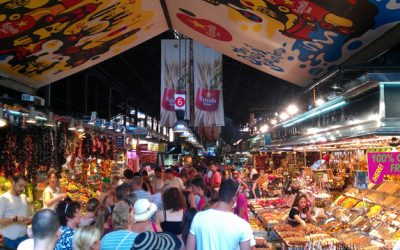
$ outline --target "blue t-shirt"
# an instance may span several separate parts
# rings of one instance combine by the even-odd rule
[[[55,250],[72,250],[72,240],[74,232],[74,230],[66,226],[61,226],[61,235],[55,247]]]
[[[125,230],[118,230],[109,233],[105,235],[104,236],[101,241],[101,250],[130,250],[136,237],[138,234],[131,231]]]

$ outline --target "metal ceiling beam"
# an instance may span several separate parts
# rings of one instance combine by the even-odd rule
[[[32,95],[36,95],[37,91],[38,90],[34,88],[19,82],[15,81],[14,80],[2,77],[0,77],[0,86],[2,86],[16,91]]]
[[[398,24],[373,41],[368,45],[356,53],[340,64],[340,68],[337,70],[328,73],[319,78],[320,79],[313,83],[309,84],[306,88],[305,93],[310,91],[317,86],[322,84],[334,76],[341,71],[341,68],[349,68],[356,69],[358,64],[360,66],[364,65],[366,67],[361,67],[364,69],[369,68],[365,64],[383,54],[390,49],[395,47],[399,45],[400,41],[400,36],[397,35],[400,34],[400,24]],[[371,68],[375,68],[372,65]]]

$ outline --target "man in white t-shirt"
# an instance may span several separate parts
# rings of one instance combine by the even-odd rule
[[[254,238],[252,230],[249,223],[235,215],[232,210],[236,201],[240,185],[236,182],[230,179],[222,182],[219,192],[219,199],[214,209],[210,209],[202,212],[197,213],[193,220],[187,242],[187,250],[203,249],[214,250],[235,250],[233,249],[247,250],[251,249],[251,245],[254,245]]]
[[[28,238],[27,235],[27,225],[31,223],[31,217],[29,217],[28,202],[26,197],[23,193],[27,183],[26,177],[22,175],[17,175],[12,178],[11,184],[11,188],[12,189],[0,196],[0,232],[4,237],[4,242],[5,246],[12,249],[16,249],[21,242]]]

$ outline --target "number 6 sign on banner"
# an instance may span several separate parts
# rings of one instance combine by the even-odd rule
[[[183,94],[175,94],[175,102],[174,100],[175,106],[175,110],[185,110],[186,98],[185,100],[186,96]]]

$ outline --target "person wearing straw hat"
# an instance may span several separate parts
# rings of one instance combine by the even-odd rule
[[[159,231],[163,231],[154,224],[156,223],[151,223],[151,219],[153,215],[157,212],[157,205],[153,203],[146,199],[139,199],[135,202],[134,207],[134,224],[131,225],[131,230],[136,233],[140,233],[148,231],[161,232]]]
[[[138,235],[135,240],[132,246],[131,250],[160,250],[158,249],[167,250],[177,250],[181,249],[182,245],[181,241],[174,235],[169,233],[157,233],[151,232],[147,231],[149,232],[144,232]]]

